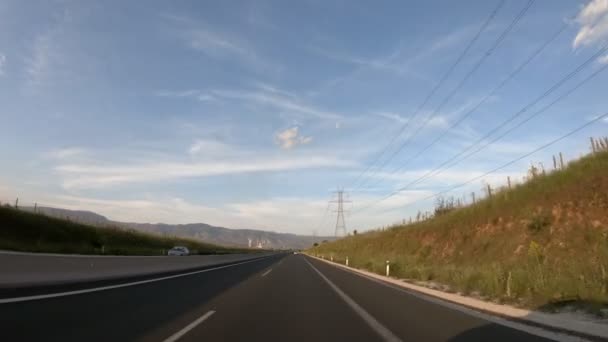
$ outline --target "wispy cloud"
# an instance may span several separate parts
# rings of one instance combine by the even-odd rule
[[[283,114],[287,113],[310,116],[330,120],[340,120],[344,118],[342,114],[335,112],[318,108],[310,103],[307,103],[295,94],[290,92],[264,83],[256,82],[254,85],[255,89],[234,89],[230,90],[222,89],[205,91],[198,89],[176,90],[178,91],[168,90],[157,91],[156,95],[161,97],[182,98],[190,98],[205,102],[225,99],[230,100],[234,100],[252,103],[259,105],[271,107],[279,111]]]
[[[580,11],[576,18],[576,22],[581,26],[573,42],[573,47],[576,48],[580,46],[587,46],[604,42],[608,39],[608,0],[592,0],[585,6]]]
[[[28,76],[28,84],[34,86],[43,84],[47,81],[52,70],[53,63],[59,58],[59,53],[55,50],[54,30],[50,30],[41,34],[40,34],[35,38],[31,47],[31,55],[26,60],[26,72]]]
[[[229,59],[236,61],[254,69],[265,71],[271,70],[277,72],[281,70],[281,66],[276,63],[269,63],[266,58],[262,58],[256,48],[250,44],[248,39],[215,27],[212,27],[206,23],[193,20],[185,16],[171,15],[162,15],[175,25],[175,31],[179,39],[185,42],[188,47],[220,61],[225,61]]]
[[[211,224],[237,226],[241,223],[230,219],[230,213],[224,210],[193,203],[179,197],[132,199],[108,199],[66,195],[57,195],[45,201],[43,205],[65,208],[75,210],[89,210],[106,216],[113,220],[132,222],[158,222],[180,224],[203,222]]]
[[[457,184],[465,182],[472,178],[480,176],[486,172],[479,168],[475,169],[467,168],[459,168],[461,169],[447,170],[442,172],[436,176],[426,178],[426,176],[434,170],[430,169],[423,169],[393,173],[386,172],[373,174],[372,177],[392,182],[397,185],[396,188],[425,177],[421,182],[416,184],[415,188],[421,188],[427,191],[432,191],[442,186],[452,184]],[[504,182],[508,176],[515,178],[523,175],[523,172],[499,172],[488,175],[484,180],[490,183]]]
[[[191,97],[199,95],[201,91],[197,89],[187,89],[189,90],[172,91],[166,90],[159,91],[155,94],[161,97],[174,97],[178,98],[183,97]]]
[[[391,112],[379,111],[381,112],[374,112],[373,115],[379,116],[396,122],[401,124],[405,124],[409,121],[408,118],[403,117],[397,113]]]
[[[161,90],[156,92],[156,96],[163,97],[179,99],[183,99],[185,98],[197,100],[203,102],[214,101],[218,99],[214,96],[203,91],[199,89],[187,89],[185,90]]]
[[[312,137],[308,136],[303,136],[299,134],[299,129],[296,125],[295,127],[289,128],[277,133],[275,137],[276,143],[283,149],[290,149],[296,146],[310,143],[312,141]]]
[[[353,65],[356,69],[344,75],[332,79],[326,83],[325,87],[335,86],[350,79],[366,70],[372,70],[410,76],[428,82],[429,78],[413,68],[410,63],[400,61],[402,50],[399,48],[385,56],[381,56],[371,59],[364,58],[347,53],[341,53],[330,49],[317,46],[308,48],[313,52],[329,59]]]
[[[596,120],[602,115],[596,115],[594,116],[590,116],[586,118],[588,122],[589,121]],[[606,118],[600,120],[601,122],[608,123],[608,117],[604,117]]]
[[[272,93],[289,98],[296,99],[299,97],[294,93],[266,83],[258,81],[254,81],[256,82],[253,82],[253,86],[258,89],[268,93]]]
[[[344,118],[341,114],[330,111],[323,110],[315,107],[300,100],[285,96],[277,92],[246,91],[222,90],[212,91],[210,94],[229,99],[253,102],[262,105],[273,107],[278,110],[317,117],[323,119],[337,120]]]
[[[78,189],[111,187],[122,184],[141,183],[152,183],[162,181],[187,178],[204,177],[232,174],[239,174],[322,168],[339,168],[353,166],[352,162],[327,155],[310,155],[278,156],[259,154],[244,154],[238,155],[234,153],[224,159],[214,158],[206,161],[186,162],[177,162],[158,160],[128,164],[86,164],[65,162],[58,165],[53,169],[63,178],[63,186],[67,189]],[[207,142],[200,142],[191,146],[189,152],[195,154],[200,152],[205,148],[220,149],[225,147]]]
[[[5,66],[6,62],[6,56],[4,54],[0,53],[0,76],[3,76],[5,72],[4,71]]]
[[[314,95],[321,93],[326,89],[336,87],[337,85],[345,83],[359,76],[364,72],[368,70],[374,70],[382,72],[387,72],[410,77],[414,77],[422,81],[429,83],[433,82],[432,78],[422,73],[417,69],[417,65],[422,62],[429,60],[429,57],[439,52],[452,48],[460,43],[467,38],[471,30],[472,26],[468,26],[451,32],[447,34],[428,41],[425,46],[421,48],[413,49],[409,43],[401,42],[398,44],[388,53],[370,58],[364,58],[348,52],[340,52],[330,48],[318,46],[310,46],[309,50],[321,56],[337,61],[350,64],[357,67],[353,70],[343,75],[326,80],[319,90],[311,92]]]
[[[71,159],[75,157],[80,156],[86,153],[86,151],[84,148],[76,147],[69,147],[67,148],[55,149],[45,153],[44,156],[48,158],[60,160]]]
[[[240,55],[249,58],[253,56],[253,53],[249,50],[238,45],[234,42],[226,38],[226,37],[210,31],[201,29],[197,29],[195,30],[191,30],[188,35],[190,47],[196,50],[199,50],[212,55],[227,53]]]
[[[186,90],[171,91],[169,90],[163,90],[156,92],[156,96],[162,97],[173,98],[188,98],[204,102],[213,101],[217,98],[210,94],[198,89],[188,89]]]
[[[206,140],[198,139],[189,147],[188,152],[191,155],[204,155],[207,157],[211,157],[215,156],[224,155],[228,153],[234,153],[233,148],[228,145],[215,140]]]
[[[320,211],[324,210],[327,203],[324,199],[279,197],[263,200],[256,200],[247,202],[239,201],[225,205],[209,206],[201,204],[179,197],[148,196],[141,199],[112,199],[65,195],[59,195],[44,199],[43,203],[47,206],[59,207],[76,210],[90,210],[104,215],[113,220],[129,222],[158,222],[174,224],[205,223],[232,228],[252,228],[304,234],[310,234],[310,222],[317,219]]]

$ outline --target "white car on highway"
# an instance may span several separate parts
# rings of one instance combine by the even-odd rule
[[[181,246],[175,246],[168,251],[167,255],[170,256],[188,256],[190,253],[189,249],[187,247]]]

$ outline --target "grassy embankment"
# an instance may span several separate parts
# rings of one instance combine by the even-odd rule
[[[185,246],[199,254],[218,254],[255,252],[248,249],[230,248],[214,245],[191,239],[165,237],[129,230],[117,228],[104,228],[96,227],[15,209],[10,207],[0,207],[0,249],[19,251],[61,253],[88,254],[135,255],[160,255],[175,245]]]
[[[336,262],[343,262],[348,255],[350,265],[383,274],[386,260],[391,261],[391,276],[429,284],[444,285],[445,290],[477,296],[487,300],[509,303],[524,307],[551,310],[564,306],[579,307],[600,314],[608,301],[608,155],[604,145],[599,152],[571,163],[566,168],[545,174],[540,173],[525,183],[501,190],[474,205],[451,208],[427,220],[352,236],[310,249],[309,253],[333,257]]]

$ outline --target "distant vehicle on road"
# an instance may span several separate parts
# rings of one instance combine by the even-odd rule
[[[186,256],[190,255],[190,252],[188,248],[183,246],[175,246],[168,251],[167,255],[170,256]]]

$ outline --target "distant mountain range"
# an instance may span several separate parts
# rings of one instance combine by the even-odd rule
[[[158,223],[159,224],[122,222],[110,220],[103,216],[89,211],[80,211],[47,207],[38,207],[37,211],[49,216],[66,219],[81,223],[104,227],[114,226],[127,229],[131,229],[166,236],[173,236],[196,239],[215,244],[227,246],[261,248],[286,248],[301,249],[310,247],[313,243],[313,237],[309,236],[250,229],[232,229],[208,225],[203,223],[181,224],[177,225]],[[324,240],[333,241],[334,237],[315,237],[314,242],[320,242]],[[22,207],[23,210],[33,211],[34,207]]]

